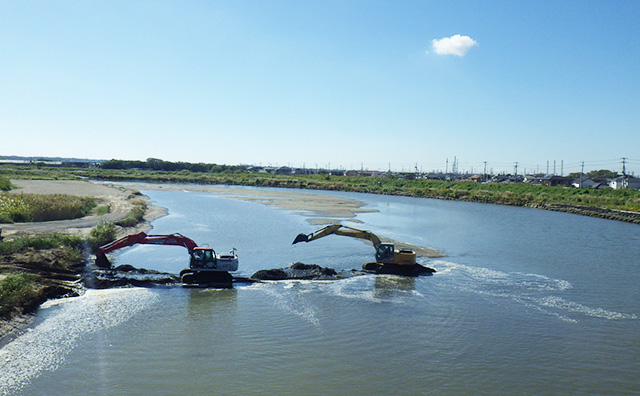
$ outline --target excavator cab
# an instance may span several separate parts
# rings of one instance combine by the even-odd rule
[[[211,268],[217,268],[217,261],[215,252],[212,248],[196,247],[191,254],[190,264],[190,268],[194,269]]]
[[[377,262],[394,262],[394,245],[390,243],[381,243],[377,248],[375,256]]]

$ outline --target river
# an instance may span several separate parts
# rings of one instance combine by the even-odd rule
[[[294,281],[236,285],[230,290],[169,287],[91,290],[81,297],[47,303],[39,310],[35,327],[0,349],[0,395],[262,395],[267,394],[290,395],[625,395],[640,394],[640,267],[640,226],[542,210],[437,200],[349,193],[324,193],[358,199],[377,212],[360,213],[350,225],[410,244],[441,249],[448,257],[418,261],[437,270],[436,274],[417,278],[365,275],[332,282]],[[316,230],[302,213],[230,198],[224,194],[148,190],[143,192],[170,214],[153,222],[153,233],[181,233],[221,251],[237,247],[240,260],[238,275],[250,275],[259,269],[283,267],[297,261],[348,270],[372,259],[374,249],[359,240],[334,236],[291,246],[295,235]],[[184,248],[145,245],[126,249],[116,256],[117,263],[177,273],[188,265]]]

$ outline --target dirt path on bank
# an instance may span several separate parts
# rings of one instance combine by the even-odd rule
[[[84,181],[66,180],[62,181],[52,180],[11,180],[12,184],[19,187],[9,192],[13,194],[29,193],[38,194],[62,194],[94,197],[100,205],[109,205],[109,212],[103,215],[94,215],[76,219],[29,223],[1,224],[2,230],[2,236],[7,237],[14,234],[25,233],[36,234],[50,232],[68,232],[74,234],[85,235],[94,227],[103,221],[116,222],[124,218],[134,205],[129,201],[135,191],[125,187],[111,186]],[[150,207],[145,218],[147,222],[163,215],[162,208]]]

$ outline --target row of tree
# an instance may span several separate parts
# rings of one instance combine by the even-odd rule
[[[120,170],[131,169],[152,170],[159,171],[179,171],[186,170],[192,172],[201,173],[205,172],[215,173],[232,172],[246,169],[245,166],[222,165],[202,163],[176,162],[166,161],[155,158],[149,158],[145,161],[131,160],[118,160],[114,159],[104,162],[100,165],[102,169],[116,169]]]
[[[594,170],[587,173],[583,175],[579,172],[569,174],[569,177],[578,178],[582,177],[594,179],[592,178],[614,179],[620,176],[620,174],[614,171],[606,170]]]

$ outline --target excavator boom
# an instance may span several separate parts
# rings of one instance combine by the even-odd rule
[[[395,249],[394,244],[386,242],[384,244],[379,237],[368,231],[358,229],[340,224],[332,224],[319,229],[309,234],[299,234],[294,240],[292,244],[303,242],[310,242],[329,235],[336,235],[347,236],[370,241],[376,250],[375,256],[376,261],[372,263],[367,263],[376,266],[386,265],[389,266],[416,266],[416,253],[410,249]]]
[[[233,279],[228,271],[236,271],[238,267],[238,258],[235,248],[230,253],[217,254],[211,247],[200,247],[191,239],[180,234],[162,235],[148,235],[143,232],[136,234],[129,235],[97,248],[95,265],[102,268],[112,268],[111,264],[105,255],[112,251],[137,244],[171,245],[186,247],[190,256],[189,268],[180,271],[180,277],[184,285],[224,287],[231,287]]]
[[[294,240],[292,244],[295,244],[301,242],[309,242],[333,234],[344,236],[348,236],[360,239],[370,240],[376,249],[381,244],[381,240],[374,234],[368,231],[358,229],[338,224],[332,224],[315,231],[309,234],[299,234]]]
[[[102,246],[96,251],[96,264],[98,267],[109,268],[111,264],[105,255],[112,251],[137,244],[175,245],[178,246],[182,246],[188,249],[189,253],[192,253],[197,246],[196,242],[191,239],[180,234],[162,235],[148,235],[143,232],[139,232],[141,233],[129,235]]]

